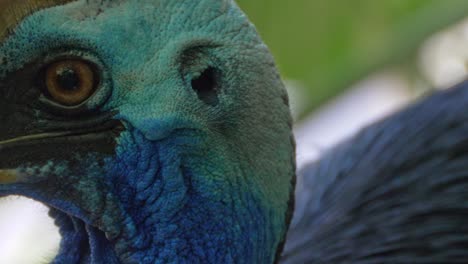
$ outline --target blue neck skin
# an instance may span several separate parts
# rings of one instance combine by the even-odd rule
[[[111,244],[107,240],[103,232],[91,226],[86,224],[81,220],[79,218],[73,217],[55,209],[51,209],[49,213],[55,220],[56,225],[59,226],[62,239],[60,246],[60,251],[52,263],[54,264],[67,263],[120,263]]]
[[[109,193],[118,198],[112,210],[106,208],[99,211],[103,214],[82,220],[52,209],[51,214],[56,220],[62,236],[61,249],[54,262],[59,263],[254,263],[270,263],[275,253],[265,249],[274,247],[272,234],[268,233],[265,211],[253,195],[244,190],[248,190],[240,180],[236,182],[226,182],[227,177],[217,168],[218,164],[226,164],[222,157],[201,149],[195,131],[178,131],[176,136],[156,142],[149,142],[136,131],[125,133],[121,139],[115,158],[106,161],[107,178],[113,179],[108,182]],[[200,166],[202,161],[212,160],[213,166],[209,168]],[[240,171],[240,168],[230,168],[234,171]],[[207,153],[203,158],[198,153]]]

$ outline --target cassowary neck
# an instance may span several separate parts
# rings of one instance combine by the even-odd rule
[[[160,261],[164,263],[231,263],[235,262],[250,263],[271,263],[275,255],[275,235],[274,228],[268,221],[268,213],[257,197],[248,191],[247,183],[241,181],[225,183],[226,175],[220,175],[225,170],[218,170],[215,164],[227,164],[220,155],[207,154],[204,158],[184,151],[201,151],[195,146],[187,147],[188,142],[183,139],[189,135],[191,144],[198,142],[189,130],[176,137],[151,144],[135,131],[131,140],[126,141],[125,152],[117,153],[117,160],[109,160],[107,166],[113,180],[109,187],[109,195],[117,197],[119,206],[112,216],[103,215],[93,224],[97,229],[76,219],[60,219],[65,217],[59,214],[56,218],[63,236],[62,251],[70,250],[75,245],[80,245],[82,252],[90,252],[84,256],[97,263],[112,263],[118,260],[124,263],[142,262],[153,263]],[[232,167],[228,171],[242,173],[239,168]]]
[[[60,250],[57,256],[52,263],[115,263],[119,263],[119,259],[115,252],[113,246],[106,238],[104,232],[84,223],[82,220],[68,215],[55,209],[51,209],[49,214],[54,218],[57,226],[59,226],[62,239],[60,246]]]

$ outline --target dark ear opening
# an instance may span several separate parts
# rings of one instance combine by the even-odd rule
[[[216,69],[212,67],[209,67],[203,71],[197,78],[192,79],[191,84],[192,88],[197,94],[199,99],[205,103],[211,106],[215,106],[219,103],[218,94],[219,87],[218,86],[218,74]]]

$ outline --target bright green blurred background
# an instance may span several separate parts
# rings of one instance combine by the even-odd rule
[[[411,68],[414,61],[414,53],[424,39],[432,33],[468,15],[468,1],[464,0],[294,0],[290,1],[280,0],[236,0],[257,27],[264,40],[272,50],[284,78],[300,81],[304,85],[308,102],[305,109],[299,115],[303,117],[332,97],[340,93],[354,82],[379,69],[384,66],[395,65]]]

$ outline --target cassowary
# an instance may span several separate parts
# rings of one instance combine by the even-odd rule
[[[433,96],[400,113],[367,128],[355,137],[335,148],[320,161],[300,170],[299,183],[294,196],[295,170],[294,143],[287,96],[270,54],[253,27],[232,0],[0,0],[0,196],[16,194],[30,197],[47,205],[62,236],[59,252],[53,263],[347,263],[416,263],[462,261],[468,255],[465,223],[468,218],[466,203],[468,132],[467,115],[468,91],[463,85]]]

